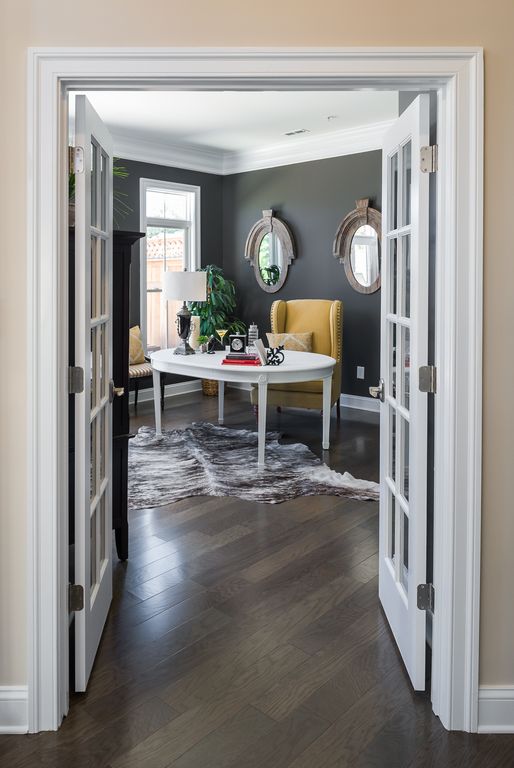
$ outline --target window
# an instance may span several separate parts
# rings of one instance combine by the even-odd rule
[[[146,351],[176,346],[177,336],[175,321],[180,302],[166,302],[161,299],[164,271],[196,270],[200,264],[200,187],[141,178],[140,187],[141,228],[147,234],[141,244],[140,294],[141,298],[141,325],[143,342]]]

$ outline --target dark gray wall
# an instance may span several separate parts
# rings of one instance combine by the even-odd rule
[[[235,280],[240,304],[238,312],[245,322],[257,322],[261,336],[270,329],[269,312],[274,299],[314,298],[341,299],[343,303],[343,372],[342,391],[348,394],[368,395],[368,386],[378,383],[380,346],[380,291],[370,295],[357,293],[349,285],[342,265],[332,255],[333,240],[337,227],[346,214],[355,207],[355,199],[369,196],[372,206],[381,209],[381,151],[366,153],[232,175],[223,179],[223,265],[227,276]],[[291,266],[284,289],[275,294],[267,294],[258,287],[252,268],[244,258],[245,241],[250,228],[261,216],[264,208],[273,208],[277,216],[284,219],[292,229],[297,244],[297,258]],[[356,380],[356,365],[365,366],[365,380]]]
[[[114,189],[127,195],[124,199],[132,209],[128,216],[118,219],[118,228],[131,231],[140,231],[140,178],[147,178],[201,186],[201,243],[202,265],[213,263],[221,265],[222,261],[222,187],[223,177],[216,175],[121,159],[117,162],[129,171],[129,177],[125,179],[114,178]],[[134,247],[131,270],[131,287],[130,325],[140,324],[140,284],[139,249]]]

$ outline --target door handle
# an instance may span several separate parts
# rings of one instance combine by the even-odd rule
[[[110,380],[109,385],[109,402],[112,403],[115,397],[122,397],[125,393],[124,387],[115,387],[113,380]]]
[[[384,378],[380,378],[378,386],[370,386],[369,391],[370,395],[374,398],[378,398],[382,402],[384,402],[385,398]]]

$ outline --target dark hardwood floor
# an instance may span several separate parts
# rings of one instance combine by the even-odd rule
[[[113,603],[87,693],[72,696],[70,713],[57,733],[0,738],[0,765],[15,768],[46,766],[58,768],[290,768],[448,768],[506,768],[514,765],[514,737],[448,734],[431,711],[429,696],[413,693],[378,603],[377,590],[377,505],[333,497],[301,498],[278,505],[264,505],[232,499],[204,497],[131,513],[129,563],[115,563]],[[378,428],[374,416],[344,409],[341,424],[332,423],[333,448],[325,459],[336,469],[346,469],[361,478],[378,479]],[[285,440],[305,441],[320,454],[321,420],[316,412],[286,411],[280,415],[270,411],[269,427],[283,430]],[[183,426],[194,420],[216,420],[217,400],[197,395],[182,399],[180,408],[167,406],[163,426]],[[228,426],[255,425],[246,394],[228,390],[225,419]],[[153,422],[150,404],[141,405],[132,427]]]

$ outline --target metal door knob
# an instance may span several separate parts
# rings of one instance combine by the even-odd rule
[[[385,399],[385,395],[384,380],[382,377],[379,381],[378,386],[373,386],[369,387],[369,391],[370,395],[374,398],[378,398],[383,403]]]

